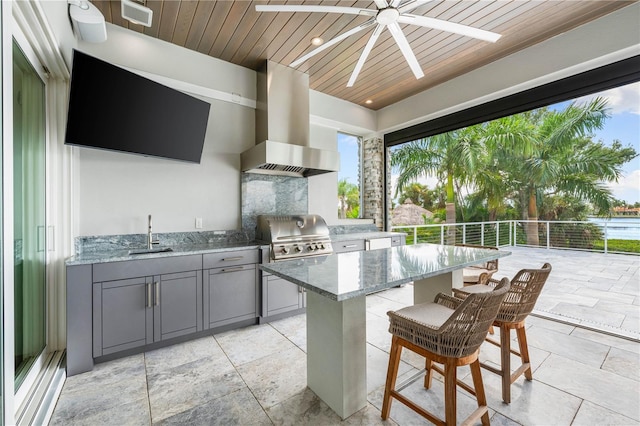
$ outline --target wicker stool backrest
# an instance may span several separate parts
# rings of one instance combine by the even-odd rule
[[[494,271],[498,271],[499,264],[498,259],[494,259],[486,262],[483,264],[476,265],[488,270]],[[498,247],[490,246],[486,246],[471,244],[456,244],[456,246],[461,247],[477,248],[484,249],[499,250]],[[481,283],[483,282],[478,282]]]
[[[443,294],[436,296],[435,302],[446,306],[449,300],[457,303],[457,307],[448,319],[437,329],[419,322],[414,319],[405,317],[395,312],[389,312],[390,322],[389,332],[429,351],[445,357],[464,357],[472,354],[477,350],[484,340],[490,327],[496,318],[499,309],[509,288],[509,280],[504,277],[493,291],[482,293],[472,294],[462,301]],[[426,303],[424,309],[429,309]]]
[[[531,313],[552,269],[550,263],[545,263],[541,269],[522,269],[511,279],[511,286],[497,315],[496,320],[506,322],[518,322],[522,321]]]

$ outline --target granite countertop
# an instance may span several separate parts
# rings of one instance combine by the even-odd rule
[[[261,269],[336,301],[341,301],[400,285],[416,280],[423,279],[460,269],[467,266],[510,255],[510,252],[499,250],[480,249],[432,244],[407,245],[384,249],[344,253],[284,261],[260,265]]]
[[[344,241],[353,240],[367,240],[381,238],[392,237],[402,235],[406,235],[405,233],[399,232],[369,231],[371,232],[360,232],[337,234],[332,234],[331,237],[332,242]]]
[[[198,244],[190,244],[171,246],[172,251],[143,254],[130,255],[128,249],[99,251],[73,256],[66,260],[66,266],[124,261],[161,258],[166,257],[200,254],[214,253],[218,252],[264,248],[268,248],[268,245],[253,241],[245,242],[218,242]],[[156,247],[154,249],[161,248],[165,246]]]

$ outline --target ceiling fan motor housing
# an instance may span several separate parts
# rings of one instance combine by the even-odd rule
[[[395,8],[389,7],[390,8],[381,9],[376,16],[376,22],[381,25],[388,25],[393,23],[397,21],[400,15],[399,11]]]

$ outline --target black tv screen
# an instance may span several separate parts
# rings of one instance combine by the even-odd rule
[[[78,51],[74,49],[65,144],[86,147],[97,148],[200,163],[208,120],[210,107],[208,103]]]

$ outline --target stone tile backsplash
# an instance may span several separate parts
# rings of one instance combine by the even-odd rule
[[[242,176],[242,205],[241,209],[242,219],[242,227],[253,240],[255,234],[256,216],[264,214],[274,215],[308,214],[308,182],[306,178],[245,173]]]

